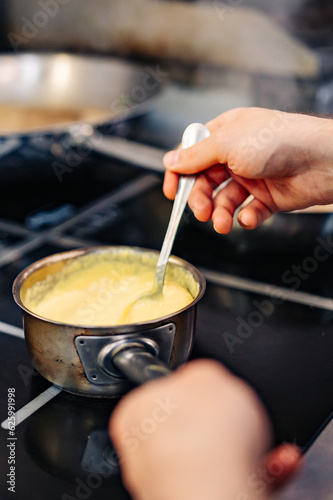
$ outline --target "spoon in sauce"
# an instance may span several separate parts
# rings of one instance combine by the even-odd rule
[[[137,306],[141,301],[145,300],[160,301],[163,296],[163,289],[166,269],[177,230],[191,191],[196,179],[195,175],[185,175],[179,177],[178,189],[175,197],[169,222],[157,264],[152,290],[138,298],[125,309],[123,316],[125,322],[133,308]],[[182,149],[188,148],[206,138],[210,135],[208,128],[204,125],[200,123],[192,123],[184,131],[182,139]]]

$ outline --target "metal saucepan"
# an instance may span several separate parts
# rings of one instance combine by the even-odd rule
[[[188,306],[172,314],[154,320],[133,324],[105,327],[82,325],[70,325],[46,319],[30,311],[24,304],[26,291],[35,283],[61,270],[68,261],[88,254],[106,252],[118,258],[133,259],[146,262],[151,259],[152,266],[156,265],[158,252],[139,248],[114,246],[79,249],[53,255],[33,263],[20,273],[13,283],[13,294],[16,302],[22,310],[26,343],[33,363],[38,372],[54,384],[69,392],[80,395],[100,397],[111,397],[120,395],[130,388],[129,380],[137,384],[166,374],[188,358],[192,345],[195,325],[196,305],[205,292],[205,279],[195,267],[183,260],[174,256],[170,257],[168,268],[174,279],[188,289],[194,298]]]
[[[43,163],[45,172],[45,160],[61,161],[71,167],[76,165],[77,161],[86,159],[91,152],[99,152],[144,166],[146,163],[156,170],[162,169],[162,161],[163,151],[138,145],[117,136],[124,135],[125,124],[135,117],[147,112],[154,107],[155,97],[160,93],[165,77],[158,66],[145,66],[104,56],[85,56],[62,53],[24,53],[22,54],[4,54],[0,56],[0,147],[1,171],[6,170],[6,178],[14,169],[16,181],[18,167],[27,168],[26,159]]]

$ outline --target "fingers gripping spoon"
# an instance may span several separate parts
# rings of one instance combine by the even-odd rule
[[[159,300],[162,296],[166,269],[177,230],[191,191],[195,182],[196,176],[191,175],[180,176],[177,193],[174,202],[168,226],[162,246],[156,268],[152,290],[138,298],[126,308],[123,317],[125,321],[129,314],[137,303],[142,300]],[[206,138],[211,134],[205,125],[198,123],[192,123],[184,131],[182,139],[182,149],[188,148]]]

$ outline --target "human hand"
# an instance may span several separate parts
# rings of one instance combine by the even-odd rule
[[[212,135],[188,149],[172,151],[166,154],[164,160],[167,170],[164,181],[164,193],[169,199],[173,199],[177,190],[178,174],[199,174],[189,199],[189,205],[199,221],[208,221],[211,217],[216,231],[223,234],[228,233],[232,227],[234,213],[244,202],[249,201],[239,210],[238,221],[244,229],[253,229],[259,225],[273,213],[305,208],[314,205],[325,205],[333,202],[333,120],[258,108],[237,108],[226,112],[206,124]],[[216,188],[228,179],[228,183],[214,195]]]
[[[272,475],[266,469],[266,478],[257,477],[258,470],[265,466],[266,454],[271,438],[270,424],[263,406],[253,391],[243,382],[217,362],[200,360],[191,362],[168,377],[151,382],[132,391],[122,399],[114,411],[110,421],[111,438],[119,454],[124,483],[135,500],[184,500],[263,499],[267,498],[273,484]],[[283,475],[280,467],[279,480],[293,469],[297,460],[285,450],[286,459],[281,462],[290,464],[284,466]],[[275,455],[271,452],[267,455],[272,472]],[[278,450],[280,460],[283,454]]]

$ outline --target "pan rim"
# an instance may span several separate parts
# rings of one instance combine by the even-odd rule
[[[199,293],[188,305],[183,308],[158,318],[135,323],[107,325],[72,324],[54,320],[39,315],[27,308],[22,301],[20,294],[21,287],[26,279],[35,272],[45,267],[51,263],[67,260],[88,254],[93,253],[107,252],[115,249],[124,250],[128,249],[139,252],[146,253],[159,254],[158,250],[134,246],[118,245],[95,245],[97,246],[84,247],[49,255],[32,263],[26,267],[18,274],[13,283],[12,290],[12,294],[15,302],[24,312],[37,319],[45,322],[75,330],[94,330],[100,334],[105,333],[110,333],[110,329],[116,329],[119,334],[130,331],[130,328],[137,330],[138,327],[145,327],[159,323],[168,321],[176,315],[183,313],[197,304],[203,296],[206,290],[206,281],[202,273],[194,266],[185,260],[175,255],[170,255],[169,261],[173,264],[185,267],[192,275],[199,284]]]

